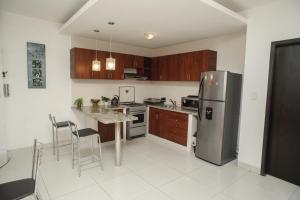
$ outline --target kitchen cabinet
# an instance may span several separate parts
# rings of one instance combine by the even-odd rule
[[[92,61],[95,60],[96,56],[96,52],[95,50],[79,48],[73,48],[70,52],[70,60],[71,66],[70,64],[71,70],[70,68],[71,74],[71,78],[78,79],[105,79],[120,80],[124,79],[124,64],[125,58],[124,60],[123,54],[116,53],[112,53],[112,57],[116,59],[116,70],[106,70],[106,58],[110,57],[109,56],[109,52],[103,51],[97,51],[97,58],[101,63],[101,70],[98,72],[92,71]]]
[[[217,52],[208,50],[202,50],[204,51],[199,51],[184,53],[158,57],[152,59],[152,75],[151,80],[168,81],[199,81],[201,72],[217,70],[216,69]]]
[[[78,48],[75,48],[70,51],[70,61],[71,67],[70,71],[71,75],[71,78],[86,79],[90,79],[92,75],[92,63],[94,56],[95,51],[91,50]]]
[[[101,141],[101,143],[110,141],[114,141],[115,139],[115,124],[105,124],[98,121],[98,131],[100,135]],[[123,124],[122,122],[120,126],[121,128],[121,138],[123,138]],[[119,109],[118,112],[123,112],[123,109]]]
[[[92,72],[92,62],[96,56],[95,50],[77,48],[73,48],[70,53],[71,61],[71,78],[78,79],[101,79],[124,80],[124,68],[136,68],[139,75],[147,75],[150,80],[165,81],[199,81],[201,72],[216,70],[217,52],[209,50],[198,51],[150,58],[146,58],[142,56],[133,55],[117,53],[112,52],[112,57],[116,59],[116,70],[110,71],[105,69],[106,67],[106,60],[109,56],[109,52],[103,51],[98,51],[97,57],[101,62],[101,72]]]
[[[157,136],[174,142],[185,146],[187,145],[187,141],[188,121],[188,115],[186,114],[171,111],[150,107],[149,112],[149,133]]]

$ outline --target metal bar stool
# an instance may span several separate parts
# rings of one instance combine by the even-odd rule
[[[81,176],[81,166],[83,165],[81,162],[81,158],[80,139],[81,138],[90,136],[91,138],[91,152],[92,160],[96,155],[94,153],[93,140],[93,136],[96,136],[97,138],[98,148],[98,159],[89,163],[85,163],[87,164],[91,164],[91,163],[99,161],[102,171],[103,169],[102,157],[101,152],[101,144],[100,135],[96,130],[89,128],[82,129],[78,130],[77,125],[69,122],[69,126],[73,136],[72,137],[72,168],[74,169],[75,156],[74,151],[75,141],[74,141],[75,139],[77,144],[78,164],[78,175]]]
[[[63,128],[69,127],[69,122],[72,124],[73,124],[73,122],[67,121],[56,122],[56,120],[54,116],[50,114],[49,113],[49,117],[52,127],[52,137],[53,155],[57,154],[56,155],[57,157],[57,161],[59,161],[59,148],[67,145],[71,145],[71,143],[65,144],[59,144],[58,129]],[[72,140],[72,136],[71,134],[71,138]]]

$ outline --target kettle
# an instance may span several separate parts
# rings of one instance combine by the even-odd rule
[[[119,104],[119,96],[118,95],[114,95],[111,101],[111,105],[114,106],[118,106]]]

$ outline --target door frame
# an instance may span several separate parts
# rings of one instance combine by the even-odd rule
[[[287,46],[295,44],[300,44],[300,38],[295,38],[297,39],[291,39],[279,41],[272,42],[271,45],[270,61],[269,68],[268,82],[267,93],[266,107],[265,116],[264,130],[263,143],[262,156],[261,169],[260,174],[264,176],[266,175],[267,165],[267,158],[269,139],[269,135],[270,135],[269,131],[270,121],[270,116],[272,99],[273,80],[274,76],[274,72],[276,56],[276,50],[278,47]]]

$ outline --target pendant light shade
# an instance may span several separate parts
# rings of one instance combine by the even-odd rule
[[[100,61],[96,59],[97,60],[93,60],[92,65],[92,71],[101,71],[101,62]]]
[[[96,59],[92,61],[92,71],[99,71],[97,72],[101,71],[101,62],[97,59],[98,47],[98,40],[96,40]],[[97,33],[100,31],[98,30],[94,30],[95,33]]]
[[[109,44],[110,50],[110,57],[108,58],[106,58],[106,70],[115,70],[116,68],[116,59],[114,58],[112,58],[111,48],[112,50],[111,45],[112,37],[112,33],[110,33],[110,40]],[[112,26],[116,23],[112,22],[107,23],[111,26]]]
[[[115,59],[111,57],[107,58],[106,59],[106,70],[115,70],[116,59]]]

